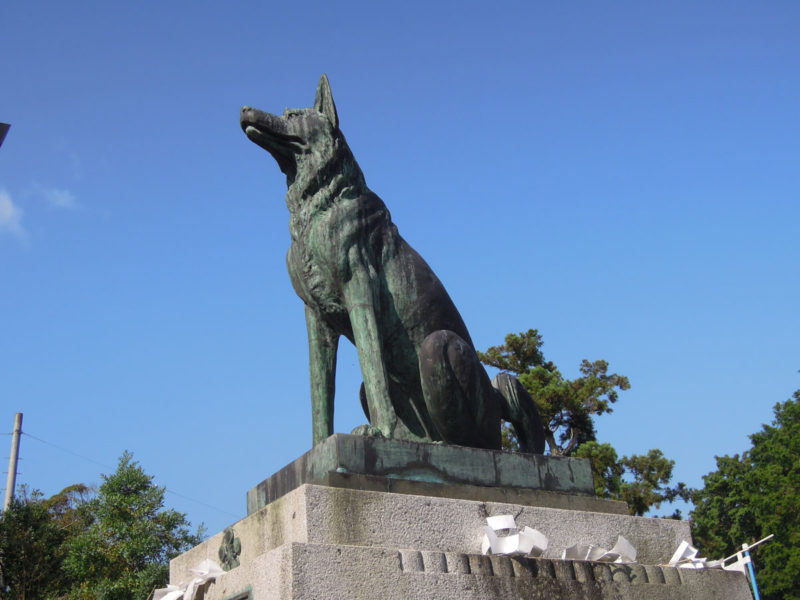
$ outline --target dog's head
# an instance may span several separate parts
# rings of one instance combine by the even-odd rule
[[[269,152],[276,160],[282,172],[286,174],[290,185],[295,179],[299,171],[319,169],[322,165],[333,157],[337,140],[341,135],[338,126],[338,117],[327,76],[323,74],[317,88],[315,101],[312,108],[298,109],[287,109],[282,116],[276,115],[246,106],[241,109],[240,125],[249,139]]]

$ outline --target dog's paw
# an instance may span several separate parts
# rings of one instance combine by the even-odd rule
[[[368,424],[364,424],[359,426],[352,430],[351,435],[362,436],[367,436],[383,438],[385,437],[383,433],[378,429]]]

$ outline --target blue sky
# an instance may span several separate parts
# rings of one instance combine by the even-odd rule
[[[237,121],[243,103],[274,112],[311,105],[320,73],[329,75],[343,130],[372,189],[386,201],[402,234],[430,263],[453,296],[479,349],[501,343],[506,333],[539,328],[547,357],[573,378],[582,358],[604,359],[632,381],[611,414],[597,419],[598,436],[626,455],[657,447],[676,462],[676,478],[697,487],[717,455],[744,451],[752,434],[800,384],[800,254],[797,243],[800,218],[800,5],[794,2],[436,3],[32,2],[0,8],[0,120],[13,125],[0,151],[0,429],[10,432],[15,411],[24,415],[19,481],[51,494],[74,482],[97,483],[126,448],[173,494],[168,502],[214,533],[245,514],[245,491],[310,448],[311,437],[305,329],[301,302],[291,290],[284,262],[289,240],[284,179],[271,157],[246,139]],[[360,379],[355,352],[344,342],[340,352],[335,430],[346,433],[364,421],[356,398]]]

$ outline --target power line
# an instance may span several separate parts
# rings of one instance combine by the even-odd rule
[[[242,516],[230,512],[226,510],[195,499],[177,492],[168,488],[164,489],[171,494],[207,507],[221,512],[238,519]]]
[[[32,435],[23,431],[22,435],[29,437],[39,442],[100,466],[113,471],[115,468],[57,445]],[[236,518],[241,516],[207,503],[190,497],[170,489],[165,486],[164,489],[171,494],[215,510]]]
[[[26,432],[22,432],[22,435],[29,437],[35,440],[77,457],[95,464],[107,469],[112,469],[115,468],[108,465],[74,452],[70,450],[44,440]]]

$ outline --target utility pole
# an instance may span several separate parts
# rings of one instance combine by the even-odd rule
[[[23,413],[16,413],[12,439],[11,451],[9,460],[8,475],[6,487],[5,498],[3,509],[4,513],[8,509],[13,498],[15,489],[21,430]]]

